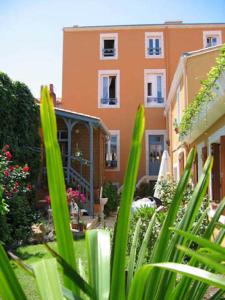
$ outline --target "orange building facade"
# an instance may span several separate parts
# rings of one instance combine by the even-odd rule
[[[180,22],[168,22],[161,25],[106,26],[98,27],[76,27],[64,28],[63,57],[62,108],[96,116],[102,119],[112,135],[105,146],[105,180],[109,180],[118,185],[122,184],[128,156],[134,119],[138,105],[142,103],[145,107],[146,124],[139,178],[148,174],[152,180],[156,180],[163,150],[167,148],[169,143],[168,124],[166,120],[165,108],[170,87],[180,57],[183,53],[217,45],[225,42],[225,24],[184,24]]]

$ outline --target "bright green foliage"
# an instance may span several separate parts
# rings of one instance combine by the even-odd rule
[[[199,91],[196,95],[193,100],[188,106],[185,110],[181,121],[179,125],[179,135],[180,139],[181,139],[189,133],[197,116],[200,112],[205,104],[206,105],[208,104],[207,103],[213,100],[214,96],[212,89],[213,87],[217,88],[216,81],[219,77],[221,73],[225,71],[225,44],[222,48],[221,46],[220,54],[216,61],[216,65],[209,71],[207,79],[202,81],[201,83],[201,87]]]
[[[224,273],[224,255],[220,246],[225,229],[221,227],[220,232],[214,243],[210,242],[210,238],[218,222],[219,217],[225,206],[225,200],[221,204],[217,212],[210,222],[203,237],[198,239],[190,233],[195,219],[206,192],[212,165],[212,159],[208,158],[201,176],[179,224],[176,224],[176,216],[183,198],[184,192],[188,183],[195,154],[194,150],[190,151],[184,173],[179,183],[167,214],[151,254],[150,264],[139,267],[143,264],[138,262],[139,268],[130,281],[131,285],[127,296],[125,283],[126,251],[131,209],[140,158],[142,140],[144,129],[144,110],[141,106],[137,113],[133,135],[131,148],[114,237],[111,255],[112,263],[110,267],[110,243],[109,232],[102,230],[89,231],[86,237],[89,261],[89,283],[79,277],[75,261],[75,251],[69,226],[69,218],[60,152],[56,137],[56,125],[52,102],[48,90],[44,87],[42,94],[41,113],[47,159],[48,181],[58,248],[58,254],[49,249],[62,267],[64,286],[60,283],[55,261],[42,261],[33,267],[35,278],[39,288],[42,299],[73,299],[88,298],[96,300],[101,299],[121,300],[125,299],[134,300],[191,299],[196,300],[203,299],[205,292],[205,286],[212,285],[225,291],[225,278],[220,275]],[[4,290],[0,284],[0,294],[7,299],[25,299],[24,294],[10,267],[8,258],[1,247],[0,249],[0,278],[4,285]],[[187,248],[191,241],[197,242],[197,251],[194,252]],[[152,222],[148,227],[144,242],[150,238],[154,218]],[[136,243],[134,241],[131,260],[136,258],[135,251]],[[186,265],[182,263],[187,254],[192,257]],[[134,262],[130,261],[129,267],[132,275],[134,268]],[[170,227],[175,227],[172,237]],[[144,247],[139,253],[143,258]],[[81,291],[86,292],[84,298]],[[216,297],[222,294],[221,290]],[[15,297],[18,292],[19,296]]]

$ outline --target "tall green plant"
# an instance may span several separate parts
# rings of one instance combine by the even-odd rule
[[[54,222],[58,247],[58,253],[53,251],[48,245],[49,252],[55,257],[48,260],[42,260],[34,265],[31,270],[27,270],[35,279],[40,292],[41,299],[79,299],[84,296],[96,300],[110,300],[127,299],[131,300],[144,299],[181,299],[182,290],[181,281],[186,286],[186,280],[190,280],[190,290],[195,287],[196,280],[202,284],[201,289],[203,295],[205,285],[213,285],[220,289],[214,299],[225,291],[225,279],[221,275],[224,271],[224,251],[219,245],[222,240],[224,228],[222,227],[219,235],[214,244],[209,240],[217,223],[225,201],[221,205],[218,211],[210,222],[203,239],[198,239],[190,230],[195,216],[205,193],[212,164],[210,157],[205,166],[203,174],[193,194],[183,218],[179,224],[174,224],[176,214],[180,204],[185,187],[188,181],[195,153],[194,149],[190,152],[185,170],[177,189],[173,200],[152,253],[150,264],[142,266],[143,257],[154,220],[153,218],[144,239],[144,244],[139,255],[138,269],[134,276],[134,262],[130,261],[130,274],[129,278],[130,288],[127,296],[125,292],[126,288],[125,283],[126,249],[131,206],[140,158],[142,140],[144,129],[144,107],[139,107],[135,122],[131,148],[117,223],[113,247],[111,254],[112,258],[112,265],[110,266],[110,243],[109,232],[102,230],[88,231],[86,236],[89,261],[89,284],[81,277],[75,263],[75,254],[72,237],[69,226],[69,217],[65,191],[65,187],[60,154],[56,136],[56,125],[53,105],[48,91],[46,87],[42,91],[41,115],[47,158],[48,181],[50,191]],[[25,294],[15,276],[2,246],[0,246],[0,293],[3,299],[26,299]],[[191,240],[198,243],[198,251],[194,252],[187,248]],[[63,285],[60,281],[56,261],[62,266]],[[182,260],[186,254],[192,257],[188,265],[182,264]],[[178,282],[171,272],[180,274]],[[132,251],[132,260],[135,256],[135,242]],[[176,227],[171,237],[171,225]],[[163,262],[170,258],[172,262]],[[20,266],[26,267],[21,262]],[[110,279],[110,268],[112,269]]]

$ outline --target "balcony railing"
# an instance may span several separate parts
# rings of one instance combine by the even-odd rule
[[[148,96],[147,99],[147,103],[150,104],[163,104],[164,102],[164,98],[162,97],[156,97]]]
[[[102,98],[101,100],[101,104],[104,105],[117,105],[117,98]]]
[[[104,48],[103,50],[102,48],[103,57],[114,57],[116,52],[116,49],[114,48]]]
[[[148,48],[148,55],[161,55],[161,48]]]

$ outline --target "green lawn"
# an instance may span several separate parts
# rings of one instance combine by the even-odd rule
[[[18,248],[15,254],[21,258],[26,264],[31,264],[41,259],[51,258],[51,255],[45,247],[41,244],[38,245],[32,245]],[[18,278],[21,284],[24,289],[28,299],[30,300],[34,300],[40,299],[38,295],[37,288],[34,279],[23,270],[15,265],[16,264],[12,262],[13,267]],[[74,242],[74,246],[77,254],[77,258],[79,258],[78,265],[81,263],[83,264],[85,273],[87,272],[87,255],[85,247],[85,240],[79,240]],[[56,250],[56,242],[48,243],[52,248]]]

